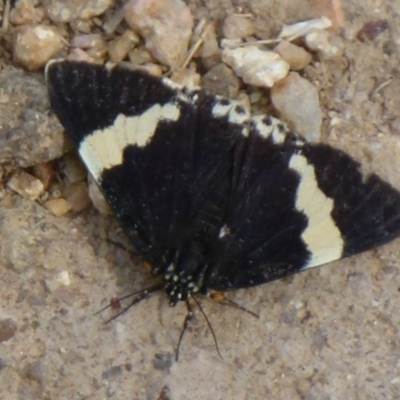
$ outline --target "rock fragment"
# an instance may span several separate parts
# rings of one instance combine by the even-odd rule
[[[17,193],[22,197],[33,201],[39,198],[42,193],[44,189],[43,183],[38,179],[22,170],[17,170],[10,179],[7,183],[8,187]]]
[[[144,37],[146,43],[146,47],[158,61],[173,68],[181,65],[185,59],[191,36],[194,22],[190,10],[182,0],[131,0],[126,4],[125,11],[125,19],[130,28]]]
[[[234,73],[227,65],[223,63],[219,63],[209,70],[202,78],[202,87],[209,93],[216,95],[220,95],[229,98],[236,98],[240,87],[240,80]]]
[[[87,184],[84,182],[75,182],[77,183],[72,183],[67,186],[64,191],[63,196],[71,206],[71,210],[75,213],[77,213],[85,209],[90,206],[90,201]]]
[[[21,27],[15,38],[13,53],[14,60],[26,68],[31,71],[37,70],[41,68],[53,57],[62,50],[64,44],[61,36],[56,28],[45,25],[38,25],[34,26],[26,25]]]
[[[83,20],[92,18],[100,15],[105,12],[108,8],[114,4],[114,0],[84,0],[86,1],[78,0],[42,0],[42,5],[50,19],[55,22],[72,22],[76,20]]]
[[[288,62],[283,59],[280,55],[274,52],[261,50],[255,46],[248,46],[244,47],[238,47],[233,49],[225,48],[222,52],[222,60],[234,69],[235,73],[242,78],[245,83],[256,86],[267,87],[269,88],[273,86],[275,82],[285,77],[288,73],[290,68]]]
[[[232,14],[225,19],[223,26],[223,34],[225,38],[231,39],[235,39],[248,37],[253,35],[256,31],[256,27],[254,21],[250,15],[244,14]]]
[[[59,199],[53,199],[49,200],[44,203],[44,207],[48,210],[54,215],[58,217],[64,215],[70,211],[72,207],[68,201],[62,198],[57,198]]]
[[[342,40],[339,37],[332,34],[327,31],[321,30],[317,30],[312,32],[311,32],[305,36],[305,43],[308,48],[313,51],[317,52],[321,59],[330,59],[339,56],[343,53],[344,47]]]
[[[271,90],[271,99],[274,106],[279,112],[283,119],[289,123],[294,130],[306,139],[310,141],[319,141],[321,136],[322,112],[319,102],[318,91],[312,83],[305,79],[295,72],[291,72],[288,76],[277,83]]]
[[[135,45],[139,43],[140,38],[137,34],[130,30],[126,30],[123,34],[119,36],[111,42],[108,46],[108,52],[110,57],[110,61],[114,63],[118,63],[125,59],[130,51],[134,48]]]
[[[289,63],[291,70],[297,71],[303,69],[312,62],[312,58],[311,54],[307,52],[304,48],[291,43],[283,39],[273,50],[278,53],[283,59]]]

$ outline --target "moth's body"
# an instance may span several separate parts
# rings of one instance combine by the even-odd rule
[[[400,235],[400,193],[376,175],[363,176],[358,163],[346,154],[327,145],[308,143],[289,131],[280,120],[266,116],[253,116],[241,103],[207,94],[200,90],[178,90],[168,81],[149,76],[143,72],[116,68],[110,71],[103,67],[83,63],[55,62],[47,67],[47,78],[52,105],[67,133],[75,142],[84,161],[99,185],[134,247],[164,280],[171,305],[196,293],[206,293],[210,290],[222,291],[254,286],[381,245]]]

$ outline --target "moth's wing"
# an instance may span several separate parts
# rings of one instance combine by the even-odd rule
[[[332,217],[341,232],[343,239],[343,256],[348,256],[359,253],[389,242],[400,235],[400,192],[395,188],[375,174],[365,174],[359,163],[343,152],[326,145],[305,145],[304,153],[308,160],[314,167],[318,185],[325,194],[334,200],[334,207],[332,211]]]
[[[46,73],[52,107],[69,135],[75,142],[84,161],[97,181],[128,236],[140,253],[157,267],[168,264],[177,248],[194,235],[213,236],[212,231],[220,224],[229,194],[231,182],[230,173],[234,149],[243,139],[241,124],[229,122],[229,108],[219,103],[217,98],[196,91],[184,93],[177,90],[167,82],[138,71],[116,68],[109,71],[101,66],[70,62],[56,62],[49,65]],[[209,118],[214,111],[215,118]]]
[[[263,130],[258,123],[249,138],[240,173],[234,186],[228,215],[222,236],[214,250],[213,259],[214,266],[210,271],[207,284],[211,289],[222,290],[253,286],[279,278],[381,245],[400,235],[400,193],[390,185],[375,175],[363,176],[359,164],[343,152],[326,145],[305,143],[289,133],[284,138],[264,137],[259,133]]]

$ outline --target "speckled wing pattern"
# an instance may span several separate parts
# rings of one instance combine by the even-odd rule
[[[70,137],[75,143],[86,165],[95,178],[129,238],[139,253],[162,275],[172,270],[178,278],[191,280],[194,274],[202,292],[212,289],[225,290],[254,286],[384,244],[400,235],[400,193],[376,175],[364,176],[358,163],[348,155],[327,145],[308,143],[289,131],[279,119],[264,115],[253,115],[239,102],[208,94],[200,90],[179,89],[170,81],[151,76],[144,72],[116,67],[110,70],[102,66],[67,61],[51,63],[47,68],[47,80],[52,107]]]

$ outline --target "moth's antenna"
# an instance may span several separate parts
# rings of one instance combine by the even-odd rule
[[[108,323],[122,315],[132,307],[140,302],[146,298],[150,294],[157,291],[162,289],[164,287],[162,283],[158,283],[158,284],[136,292],[127,295],[117,299],[112,302],[95,313],[94,315],[96,315],[118,303],[123,300],[129,298],[134,297],[130,304],[125,307],[118,313],[112,317],[106,320],[105,323]]]

